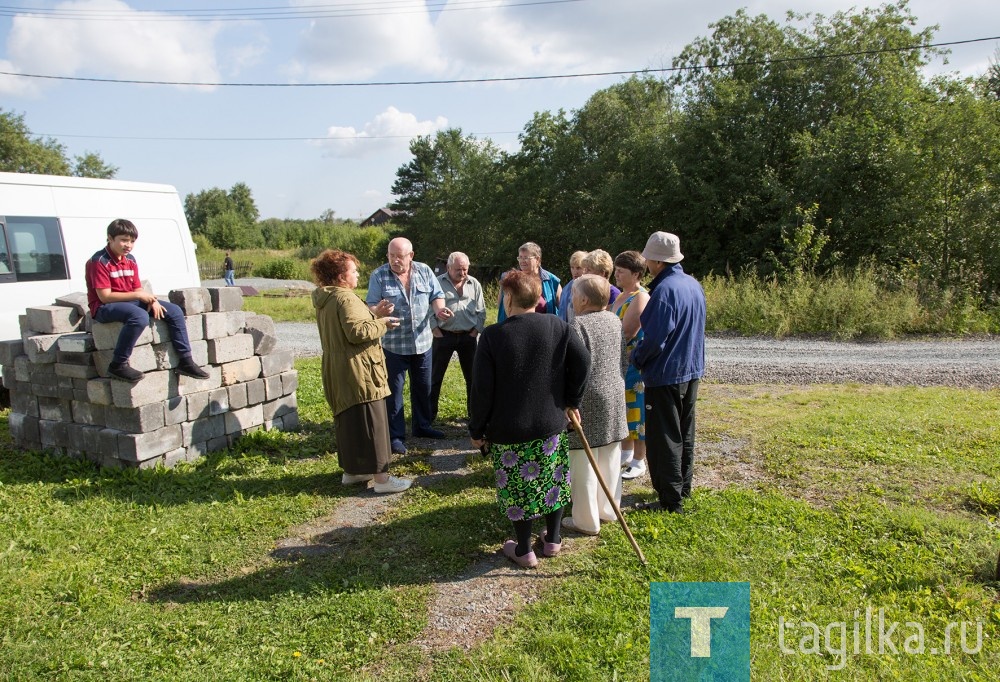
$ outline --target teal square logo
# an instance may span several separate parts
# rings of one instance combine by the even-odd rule
[[[650,583],[650,682],[750,682],[750,583],[673,582],[669,583]]]

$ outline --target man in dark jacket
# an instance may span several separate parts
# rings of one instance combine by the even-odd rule
[[[677,235],[657,231],[649,238],[642,254],[654,279],[650,286],[650,299],[640,318],[644,336],[632,353],[632,362],[640,370],[645,387],[647,456],[651,480],[663,510],[681,512],[684,497],[690,497],[693,471],[695,431],[695,411],[699,382],[704,373],[706,302],[702,287],[694,278],[684,272],[680,262],[683,258]]]

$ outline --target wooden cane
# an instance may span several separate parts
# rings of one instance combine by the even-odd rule
[[[583,432],[581,425],[574,412],[570,412],[569,415],[572,425],[582,441],[587,457],[604,493],[614,509],[617,518],[640,561],[643,566],[647,566],[647,561],[631,532],[620,508],[602,475],[595,457]]]

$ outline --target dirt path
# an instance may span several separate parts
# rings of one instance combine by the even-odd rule
[[[411,644],[431,653],[457,647],[467,650],[489,638],[497,627],[510,623],[521,608],[539,599],[565,571],[563,562],[542,561],[538,569],[528,570],[516,566],[500,554],[499,547],[496,552],[485,556],[454,579],[433,584],[434,595],[428,604],[427,625]],[[277,558],[292,558],[296,556],[338,554],[361,529],[378,523],[388,510],[402,499],[400,495],[381,496],[359,487],[359,494],[344,499],[332,513],[291,529],[289,536],[278,542],[272,554]],[[764,476],[744,458],[747,442],[726,440],[721,442],[700,444],[695,487],[721,488],[731,484],[752,485]],[[438,448],[428,458],[432,473],[416,478],[415,486],[433,487],[446,478],[470,475],[469,458],[476,452],[468,448],[468,440],[437,441]],[[566,534],[563,539],[563,554],[585,551],[597,545],[598,538]],[[636,500],[635,488],[649,488],[648,475],[632,481],[626,481],[622,506],[627,511]]]

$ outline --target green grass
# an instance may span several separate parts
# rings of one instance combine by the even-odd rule
[[[409,643],[426,624],[426,605],[436,583],[460,575],[509,537],[508,525],[495,509],[489,466],[477,459],[472,476],[404,494],[382,523],[365,529],[331,555],[284,558],[270,553],[295,525],[321,517],[352,492],[340,486],[329,412],[323,400],[317,359],[298,361],[301,432],[253,434],[228,451],[173,470],[98,472],[86,464],[15,451],[0,417],[0,680],[145,680],[376,679],[385,680],[648,680],[649,581],[750,581],[752,592],[752,659],[754,680],[993,680],[1000,663],[1000,611],[993,574],[1000,542],[997,523],[1000,392],[933,388],[704,386],[699,402],[700,468],[748,473],[742,485],[724,479],[719,489],[697,488],[687,515],[632,512],[629,522],[650,563],[640,568],[621,530],[609,526],[590,549],[547,561],[559,574],[539,600],[473,650],[428,655]],[[838,662],[836,654],[784,654],[778,649],[777,619],[826,623],[851,620],[867,607],[882,608],[890,620],[922,622],[929,645],[940,644],[947,621],[982,621],[985,642],[979,654],[848,656],[839,674],[826,669]],[[464,386],[456,367],[450,368],[441,414],[451,434],[460,434]],[[414,451],[399,463],[398,470],[415,475],[429,470],[428,451]]]

